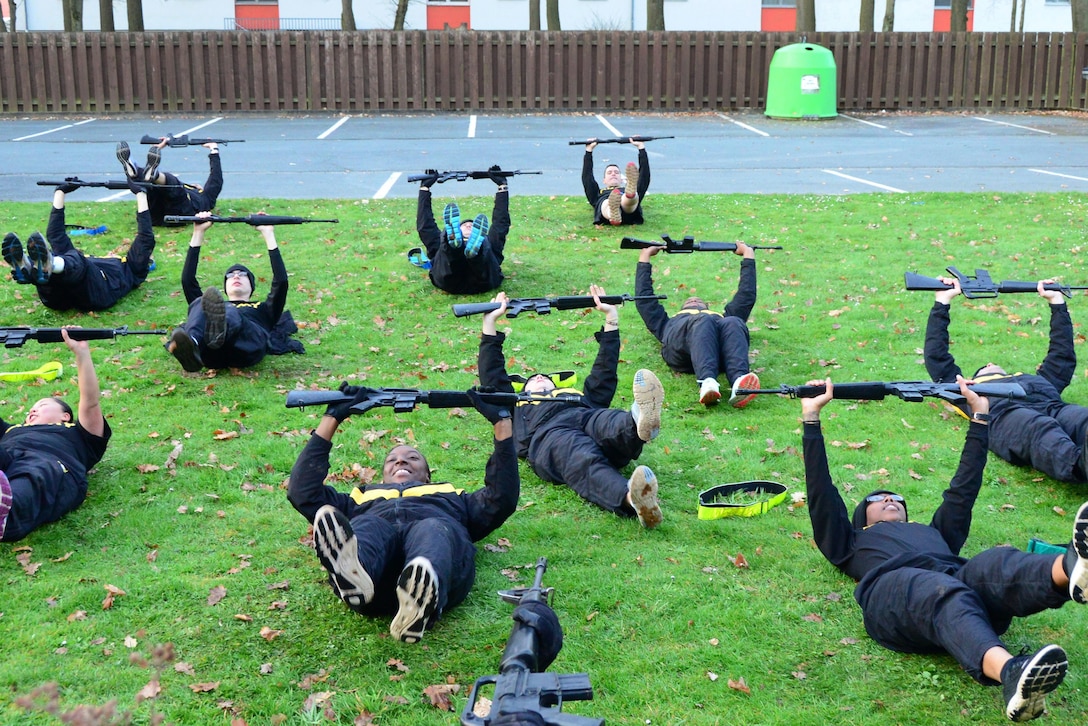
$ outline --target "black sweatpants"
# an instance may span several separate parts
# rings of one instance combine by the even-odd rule
[[[205,367],[213,369],[250,367],[260,362],[267,355],[269,331],[248,316],[242,314],[237,307],[229,302],[225,302],[227,329],[225,343],[218,349],[209,349],[204,341],[205,335],[206,317],[203,311],[202,298],[198,297],[190,304],[186,322],[182,327],[198,344],[200,355]]]
[[[718,378],[723,372],[729,384],[749,372],[749,331],[744,321],[737,317],[706,314],[693,314],[691,320],[684,319],[685,315],[677,315],[670,319],[666,326],[662,351],[662,357],[671,369],[684,373],[694,372],[697,379]]]
[[[1025,407],[1010,407],[991,425],[989,449],[1003,459],[1017,465],[1029,466],[1059,481],[1081,483],[1088,481],[1088,472],[1084,471],[1081,458],[1088,426],[1088,408],[1074,404],[1065,404],[1059,408],[1053,416]]]

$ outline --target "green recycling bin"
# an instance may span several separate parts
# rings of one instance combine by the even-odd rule
[[[837,117],[837,75],[834,57],[829,49],[809,43],[786,45],[775,52],[770,63],[765,116],[780,118],[823,119]]]

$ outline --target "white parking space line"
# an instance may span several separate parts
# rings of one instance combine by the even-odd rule
[[[737,121],[722,113],[716,114],[723,119],[746,130],[765,137],[770,137],[770,134],[761,130],[755,128],[747,124]]]
[[[1077,176],[1038,169],[1030,168],[1027,170],[1035,173],[1054,176],[1069,179],[1088,182],[1088,177]]]
[[[911,133],[895,129],[890,129],[886,126],[873,122],[851,116],[847,114],[839,114],[840,117],[877,128],[886,130],[890,130],[896,133],[907,136],[914,136]]]
[[[322,140],[326,138],[330,135],[346,122],[350,117],[345,115],[328,129],[318,136],[317,139]]]
[[[596,115],[596,118],[613,134],[618,137],[622,135],[618,129],[617,129],[611,124],[601,115]]]
[[[971,117],[979,121],[1021,129],[1043,134],[1048,135],[1056,135],[1052,132],[1023,125],[975,116],[977,117]]]
[[[862,184],[875,187],[887,191],[899,193],[906,193],[906,190],[896,188],[844,174],[843,173],[828,169],[822,169],[821,171],[835,176]]]
[[[467,138],[475,138],[476,134],[477,120],[477,115],[471,115],[470,118]]]
[[[397,181],[398,181],[402,174],[401,172],[394,172],[378,190],[372,198],[375,199],[384,199]]]
[[[187,135],[220,121],[223,117],[218,117],[198,125],[184,131],[183,131],[181,135]]]
[[[97,202],[108,202],[115,201],[129,195],[131,192],[127,191],[120,191],[105,197],[94,200]]]
[[[20,141],[37,137],[49,134],[66,129],[92,122],[96,120],[95,117],[71,124],[66,124],[56,128],[25,136],[12,139],[12,141]]]

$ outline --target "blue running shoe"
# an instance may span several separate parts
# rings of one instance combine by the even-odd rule
[[[422,248],[416,247],[408,251],[408,259],[411,264],[422,269],[427,270],[431,269],[431,262]]]
[[[447,239],[450,246],[458,249],[464,241],[460,227],[461,223],[459,206],[455,203],[448,203],[444,209],[443,216]]]
[[[489,228],[489,221],[485,214],[481,213],[474,219],[470,235],[465,245],[465,256],[469,258],[475,257],[479,252],[483,244],[487,237]]]
[[[2,255],[5,262],[11,266],[13,279],[19,284],[31,284],[30,276],[31,270],[29,264],[24,255],[21,242],[15,234],[10,232],[5,235],[2,245]]]
[[[30,235],[27,244],[27,255],[37,284],[47,284],[53,269],[53,257],[51,249],[39,232],[35,232]]]

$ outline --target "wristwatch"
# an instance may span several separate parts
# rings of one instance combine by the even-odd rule
[[[972,420],[977,421],[983,423],[988,423],[991,417],[989,413],[973,412],[972,416]]]

